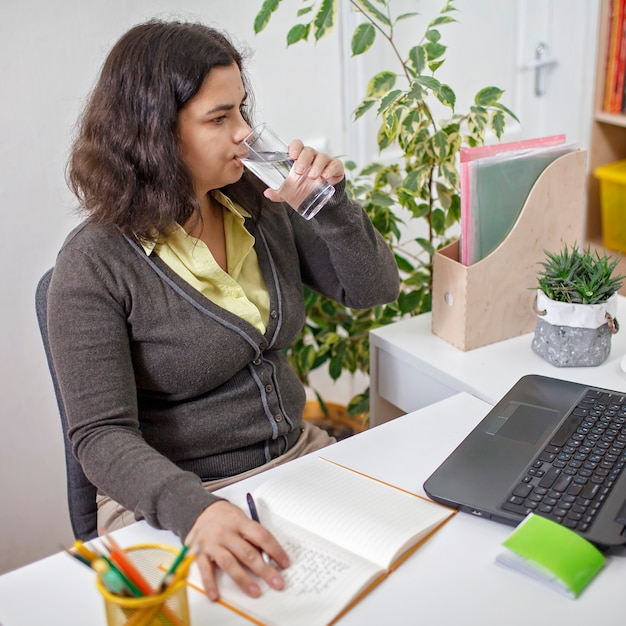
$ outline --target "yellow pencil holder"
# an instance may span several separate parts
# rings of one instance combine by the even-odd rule
[[[191,626],[188,606],[186,576],[179,580],[160,593],[138,597],[130,597],[113,594],[106,588],[101,579],[97,577],[97,587],[104,600],[108,626]],[[158,589],[170,564],[180,550],[166,545],[152,544],[145,544],[126,548],[126,554],[153,589]]]

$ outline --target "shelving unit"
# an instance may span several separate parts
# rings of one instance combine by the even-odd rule
[[[626,115],[605,113],[602,109],[607,60],[607,49],[610,32],[609,23],[612,0],[601,0],[600,29],[598,39],[594,112],[591,136],[591,144],[589,152],[589,169],[586,226],[585,232],[587,241],[601,250],[605,249],[602,244],[600,196],[600,184],[593,174],[594,169],[601,165],[622,159],[626,159]],[[626,254],[622,254],[618,272],[626,275]],[[620,291],[621,295],[626,295],[626,285]],[[607,250],[608,253],[615,253],[615,250]]]

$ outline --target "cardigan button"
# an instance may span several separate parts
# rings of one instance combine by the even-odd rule
[[[283,417],[281,413],[277,413],[274,417],[276,421],[277,422],[281,422],[283,419]]]
[[[261,342],[259,345],[259,349],[263,351],[267,349],[268,347],[268,343],[266,342]]]
[[[261,365],[262,361],[261,358],[256,358],[252,361],[253,365],[257,366]]]
[[[276,319],[278,316],[278,314],[276,310],[272,309],[270,312],[270,316],[272,319]]]
[[[268,394],[272,392],[273,390],[273,386],[271,384],[267,384],[265,387],[265,390]]]

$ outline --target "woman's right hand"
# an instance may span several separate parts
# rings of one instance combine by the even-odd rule
[[[289,566],[289,558],[287,554],[271,533],[260,524],[252,520],[238,507],[227,501],[220,500],[207,507],[197,519],[185,540],[185,544],[196,552],[196,560],[206,594],[212,600],[218,600],[219,594],[216,579],[217,568],[223,570],[244,592],[253,597],[261,596],[261,589],[253,574],[264,580],[272,589],[281,590],[284,586],[284,580],[278,568],[267,563],[263,557],[264,552],[281,570]]]

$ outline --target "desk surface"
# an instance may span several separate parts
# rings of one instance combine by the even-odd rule
[[[418,623],[525,626],[529,623],[563,623],[576,626],[600,621],[605,626],[623,624],[623,590],[626,577],[626,557],[614,557],[577,600],[568,599],[519,574],[501,568],[494,563],[500,544],[511,531],[511,527],[459,513],[397,570],[340,621],[340,626],[414,625]],[[441,402],[367,431],[325,449],[322,456],[423,495],[422,483],[458,443],[487,412],[490,406],[469,394],[458,394]],[[31,626],[44,623],[50,626],[105,626],[104,611],[91,572],[62,553],[0,576],[0,623],[4,626]],[[189,595],[193,626],[214,624],[244,626],[250,623],[218,605],[211,603],[201,594],[190,588]],[[143,522],[117,532],[115,536],[123,546],[152,540],[180,545],[172,533],[151,529]],[[220,491],[234,502],[244,505],[246,492],[265,479],[260,475]]]
[[[432,333],[432,313],[424,314],[374,330],[370,333],[372,378],[371,384],[372,424],[379,424],[395,414],[384,415],[384,405],[379,415],[377,404],[379,397],[400,409],[395,415],[411,412],[428,404],[464,390],[493,405],[525,374],[539,374],[626,392],[626,374],[619,365],[626,354],[626,297],[619,296],[617,320],[622,322],[623,328],[612,337],[611,353],[605,362],[596,367],[559,368],[550,364],[534,352],[531,347],[533,332],[468,351],[462,351]]]

